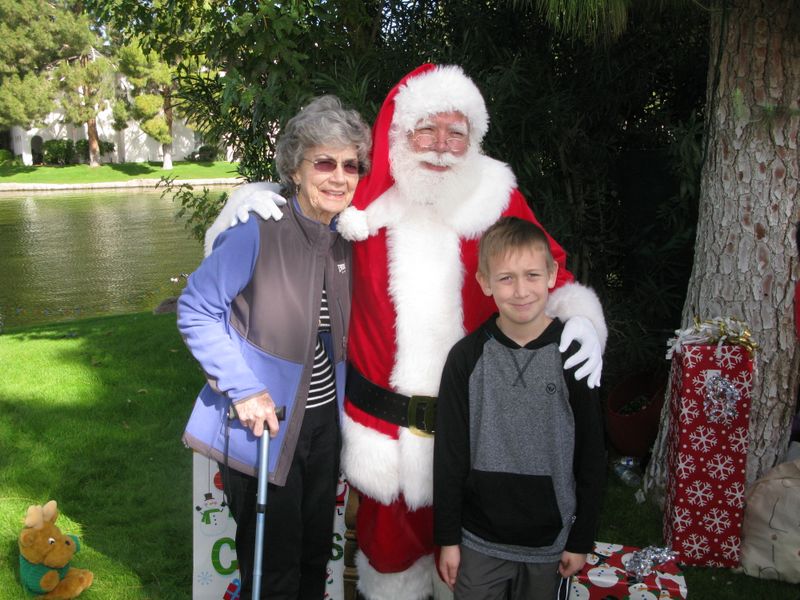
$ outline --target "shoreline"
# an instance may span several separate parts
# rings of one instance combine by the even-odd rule
[[[45,191],[60,191],[90,189],[129,188],[156,188],[162,179],[132,179],[124,181],[100,182],[76,184],[34,183],[0,183],[0,192]],[[198,186],[235,185],[244,181],[241,177],[228,178],[190,179],[174,180],[173,185],[189,184]]]

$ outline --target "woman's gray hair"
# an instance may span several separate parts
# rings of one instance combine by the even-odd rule
[[[361,174],[368,172],[371,143],[370,130],[357,111],[344,109],[340,100],[334,95],[324,95],[313,99],[297,114],[289,120],[277,142],[275,162],[283,190],[288,196],[292,196],[298,191],[292,177],[299,169],[306,152],[311,148],[317,146],[343,147],[353,145],[356,149]]]

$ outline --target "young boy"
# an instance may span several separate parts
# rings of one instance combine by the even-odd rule
[[[574,344],[562,354],[558,347],[563,324],[544,313],[549,291],[556,281],[557,265],[553,260],[544,232],[530,222],[506,217],[486,231],[480,242],[478,281],[486,295],[492,295],[499,312],[452,348],[445,364],[438,398],[434,455],[434,537],[441,550],[437,567],[457,600],[524,599],[555,599],[561,579],[580,571],[593,545],[605,475],[605,451],[600,403],[595,393],[563,368],[563,363],[578,347]]]

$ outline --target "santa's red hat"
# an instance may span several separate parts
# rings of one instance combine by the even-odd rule
[[[479,145],[487,131],[489,119],[484,99],[476,85],[459,66],[424,64],[402,78],[387,96],[379,112],[373,128],[372,163],[371,172],[361,180],[356,190],[352,203],[355,208],[364,209],[394,184],[389,161],[389,131],[393,126],[400,131],[412,131],[419,120],[437,113],[458,111],[465,115],[470,124],[470,139]]]

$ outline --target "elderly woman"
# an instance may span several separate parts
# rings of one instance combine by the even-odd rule
[[[198,396],[183,439],[192,448],[220,462],[225,492],[237,526],[236,545],[242,584],[242,599],[251,597],[256,511],[257,440],[267,426],[271,438],[262,592],[265,598],[323,598],[327,563],[331,551],[340,444],[339,412],[343,400],[345,348],[349,325],[351,264],[349,245],[335,232],[334,219],[350,203],[360,175],[366,170],[371,141],[369,129],[356,112],[345,110],[337,98],[327,95],[314,100],[288,122],[277,144],[276,163],[287,202],[280,220],[251,219],[221,234],[212,252],[191,276],[178,304],[178,329],[209,380]],[[286,407],[286,421],[279,426],[274,409]]]

